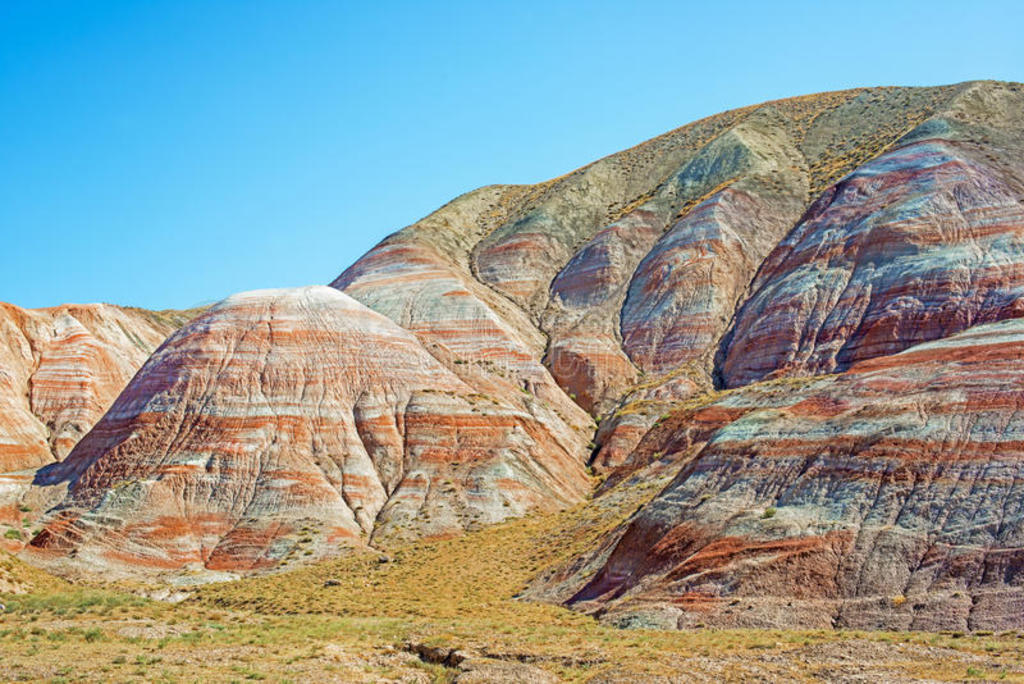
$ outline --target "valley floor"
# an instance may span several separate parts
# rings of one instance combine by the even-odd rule
[[[967,636],[920,634],[755,631],[623,632],[608,628],[522,627],[507,629],[485,621],[445,621],[260,615],[246,612],[185,608],[153,609],[114,601],[60,615],[41,605],[38,613],[5,617],[0,644],[0,680],[7,681],[442,681],[899,681],[906,680],[961,681],[966,679],[1024,681],[1024,641],[1011,635]],[[453,667],[425,662],[407,650],[409,640],[452,646],[484,646],[484,654]]]
[[[562,607],[514,599],[534,575],[585,547],[658,489],[655,482],[612,504],[583,506],[555,515],[529,517],[451,539],[425,541],[390,551],[386,558],[367,552],[271,575],[187,589],[187,597],[176,604],[139,596],[152,589],[140,586],[101,587],[69,584],[8,558],[0,558],[0,577],[25,593],[0,595],[7,608],[0,616],[0,680],[87,681],[520,681],[861,681],[989,679],[1024,682],[1024,633],[921,633],[701,629],[677,632],[617,629]]]

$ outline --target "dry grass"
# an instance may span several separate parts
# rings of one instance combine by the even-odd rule
[[[179,605],[148,600],[126,590],[74,587],[10,560],[7,565],[33,592],[3,598],[9,608],[0,625],[0,679],[71,681],[121,680],[298,681],[314,678],[341,681],[450,681],[457,670],[424,663],[402,647],[409,642],[443,645],[507,660],[530,662],[572,682],[599,677],[633,682],[663,676],[680,680],[825,679],[858,674],[884,679],[915,678],[942,680],[985,678],[1024,681],[1024,634],[983,635],[754,630],[705,630],[678,632],[616,629],[560,607],[517,600],[515,596],[535,574],[584,550],[657,491],[657,483],[648,483],[611,502],[600,501],[554,515],[524,518],[453,539],[420,542],[392,551],[390,563],[363,552],[283,574],[201,587]]]
[[[444,646],[499,659],[533,663],[567,680],[646,681],[662,677],[679,681],[805,681],[847,679],[1024,680],[1024,633],[974,634],[700,629],[675,632],[615,629],[562,607],[516,599],[532,578],[588,550],[660,489],[662,481],[649,481],[562,513],[524,518],[451,539],[422,541],[392,550],[388,562],[366,551],[289,572],[197,588],[186,601],[174,605],[142,597],[148,588],[75,586],[0,555],[0,668],[0,680],[85,681],[290,681],[451,681],[454,669],[425,663],[403,647],[410,642]],[[954,89],[901,89],[857,90],[768,102],[788,121],[788,133],[807,158],[811,197],[880,152],[947,101]],[[615,155],[616,174],[650,176],[656,190],[664,157],[680,150],[692,154],[759,108],[751,106],[696,122]],[[541,184],[503,188],[480,220],[480,236],[519,218],[573,184],[589,166]],[[635,401],[621,407],[616,415],[690,411],[730,395],[707,386],[704,392],[684,402]],[[646,187],[610,200],[606,219],[619,218],[651,198],[655,190]],[[783,391],[812,381],[806,378],[784,378],[759,384],[766,391]],[[195,312],[151,313],[162,322],[179,324]],[[676,376],[641,381],[632,391],[639,393]],[[700,380],[703,370],[696,364],[675,371]],[[871,123],[855,129],[846,120]],[[703,197],[681,208],[683,215]]]
[[[592,547],[654,493],[650,487],[636,486],[613,502],[600,499],[557,514],[524,517],[454,538],[416,542],[393,550],[384,563],[376,553],[360,552],[290,572],[199,588],[192,601],[198,604],[249,610],[260,613],[320,613],[343,616],[483,620],[500,625],[545,622],[567,626],[590,624],[590,619],[558,607],[513,600],[540,571],[560,564]],[[323,586],[330,579],[334,586]]]

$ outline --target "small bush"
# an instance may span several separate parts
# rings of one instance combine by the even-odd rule
[[[764,510],[761,516],[762,519],[769,519],[774,517],[776,513],[776,509],[773,507],[769,507]]]

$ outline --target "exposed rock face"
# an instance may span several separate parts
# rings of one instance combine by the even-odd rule
[[[935,109],[962,95],[962,88],[913,91],[851,91],[776,102],[744,112],[742,118],[690,156],[682,157],[678,168],[645,197],[645,201],[581,248],[552,284],[552,298],[540,322],[550,341],[546,361],[558,383],[595,414],[607,414],[597,438],[598,448],[591,465],[603,471],[622,463],[644,433],[672,403],[710,389],[721,369],[713,360],[737,307],[746,297],[750,281],[766,256],[797,220],[815,193],[934,113]],[[583,298],[590,287],[596,296]]]
[[[754,384],[694,409],[681,410],[643,440],[638,476],[650,470],[678,469],[675,479],[608,542],[614,550],[599,562],[600,571],[572,599],[574,603],[611,602],[612,615],[642,614],[654,605],[671,605],[680,626],[699,622],[739,626],[795,625],[929,629],[998,628],[1020,624],[1024,599],[1024,424],[1016,418],[1024,405],[1024,318],[972,328],[944,340],[914,346],[899,354],[860,362],[841,374],[796,382]]]
[[[102,415],[153,350],[182,322],[183,315],[173,312],[157,313],[102,304],[68,305],[31,311],[0,302],[0,473],[30,469],[64,458],[74,445]]]
[[[430,354],[479,392],[498,397],[529,412],[548,427],[571,450],[580,451],[589,438],[590,419],[559,387],[539,360],[543,352],[543,336],[523,313],[474,279],[465,266],[466,255],[451,248],[447,255],[426,241],[425,236],[404,231],[384,241],[342,274],[332,285],[415,334]],[[473,196],[456,201],[454,209],[473,200]]]
[[[491,186],[460,197],[434,214],[388,238],[332,284],[416,333],[439,359],[451,355],[467,364],[454,370],[463,378],[473,369],[500,385],[504,377],[537,393],[572,425],[579,426],[581,418],[552,388],[555,383],[593,416],[606,414],[618,405],[680,400],[712,385],[716,350],[760,263],[798,219],[814,195],[962,95],[967,85],[941,88],[853,90],[779,101],[709,117],[537,186]],[[631,427],[603,429],[617,446],[599,449],[595,466],[613,467],[657,417],[657,410],[631,411]]]
[[[150,359],[107,414],[64,462],[43,475],[42,481],[70,480],[69,497],[48,516],[45,529],[32,542],[30,559],[133,572],[141,568],[234,571],[266,568],[299,551],[315,558],[343,546],[405,533],[443,534],[537,508],[544,509],[578,501],[589,487],[581,459],[527,412],[476,392],[427,352],[413,334],[332,288],[314,287],[295,290],[250,292],[230,297],[173,335]]]
[[[640,207],[598,233],[579,250],[556,277],[551,286],[552,301],[546,313],[547,327],[552,332],[546,364],[559,384],[585,409],[598,414],[609,408],[623,391],[638,380],[638,371],[623,349],[617,334],[616,316],[625,294],[625,289],[639,261],[661,235],[665,218],[651,208]]]
[[[1024,503],[1021,420],[1024,325],[1024,183],[1022,122],[1007,113],[1024,105],[1020,87],[978,83],[965,88],[945,108],[823,193],[764,261],[721,346],[714,372],[734,390],[694,398],[673,411],[670,402],[654,405],[661,417],[636,450],[625,449],[617,438],[625,425],[638,434],[636,412],[622,410],[620,423],[602,429],[617,452],[604,493],[621,483],[676,474],[672,482],[621,529],[534,588],[534,595],[559,598],[623,624],[854,627],[991,629],[1020,626],[1024,610]],[[655,360],[687,345],[655,346]]]
[[[747,121],[714,142],[673,181],[674,186],[686,187],[717,180],[728,185],[695,206],[658,241],[633,273],[620,318],[624,349],[642,369],[662,375],[709,354],[724,332],[739,300],[758,265],[799,216],[806,201],[807,178],[802,158],[784,133],[772,127],[773,119]],[[706,166],[714,171],[702,174]]]
[[[863,359],[893,353],[919,342],[940,338],[979,323],[1024,315],[1024,215],[1020,200],[1024,193],[1024,164],[1000,168],[967,145],[934,138],[907,143],[866,164],[824,194],[760,268],[757,291],[741,310],[722,371],[730,387],[778,374],[800,375],[832,372]]]
[[[924,89],[862,89],[782,100],[710,117],[536,186],[489,186],[467,194],[381,242],[326,288],[250,293],[229,299],[175,335],[150,359],[109,412],[63,463],[46,469],[37,482],[70,484],[69,496],[50,513],[27,557],[62,567],[239,572],[318,558],[343,546],[441,534],[582,500],[589,490],[586,465],[606,477],[595,496],[615,496],[621,482],[672,482],[599,545],[533,587],[533,596],[563,600],[627,624],[972,627],[1022,625],[1021,359],[1024,312],[1024,94],[1020,85],[985,82]]]

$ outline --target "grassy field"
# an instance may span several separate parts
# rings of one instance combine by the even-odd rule
[[[658,488],[655,482],[611,503],[517,520],[458,538],[426,541],[391,551],[386,563],[377,554],[361,553],[281,574],[201,587],[177,604],[143,598],[144,587],[84,587],[67,584],[9,558],[0,559],[0,574],[28,593],[2,595],[7,611],[0,616],[0,680],[91,681],[437,681],[545,681],[732,681],[895,679],[1024,681],[1024,633],[981,634],[742,630],[653,631],[616,629],[557,606],[514,599],[533,575],[587,546]]]

